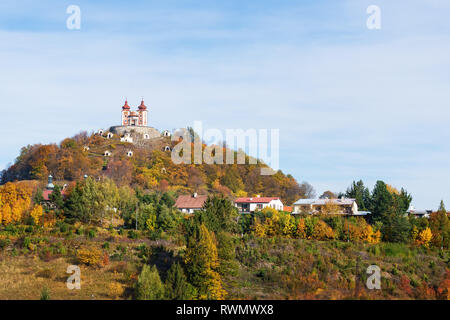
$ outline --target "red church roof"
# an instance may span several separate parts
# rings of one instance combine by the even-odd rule
[[[141,103],[138,108],[140,109],[138,110],[145,110],[148,108],[144,105],[144,101],[142,99]]]
[[[124,106],[121,108],[124,110],[130,110],[130,105],[129,107],[128,103],[126,99]]]

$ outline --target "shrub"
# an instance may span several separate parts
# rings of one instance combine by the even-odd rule
[[[52,270],[48,268],[44,269],[43,269],[37,272],[36,275],[38,277],[46,278],[48,279],[52,278],[53,272],[54,274],[53,270]]]
[[[128,234],[128,238],[133,239],[138,239],[138,233],[134,230],[129,230]]]
[[[117,282],[113,282],[108,285],[108,289],[110,296],[114,297],[112,298],[117,298],[123,295],[124,291],[123,285]]]
[[[3,250],[4,249],[11,244],[11,240],[9,239],[0,239],[0,250]]]
[[[48,288],[46,287],[44,287],[41,292],[40,299],[41,300],[50,300],[50,292]]]
[[[124,273],[128,270],[128,266],[127,262],[123,261],[120,262],[116,264],[117,265],[112,266],[110,270],[115,273]]]
[[[102,251],[96,248],[82,248],[78,250],[77,251],[77,257],[80,263],[87,265],[93,266],[97,266],[99,267],[103,265],[103,260],[104,254],[103,256]]]
[[[90,239],[92,239],[96,237],[96,230],[94,229],[89,229],[87,234]]]

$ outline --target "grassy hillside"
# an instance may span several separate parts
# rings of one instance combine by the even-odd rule
[[[227,298],[232,299],[447,299],[450,274],[448,270],[449,258],[447,254],[442,255],[436,250],[427,250],[402,244],[358,244],[339,241],[324,241],[276,238],[264,239],[251,236],[240,237],[235,237],[237,269],[234,273],[223,277],[224,287],[228,293]],[[51,299],[134,299],[134,286],[142,266],[147,263],[158,266],[163,282],[171,264],[184,258],[186,247],[174,241],[152,241],[139,232],[137,237],[124,231],[121,235],[112,229],[96,228],[95,238],[91,238],[86,229],[80,226],[67,229],[61,227],[47,234],[30,234],[23,230],[2,231],[0,235],[0,271],[2,275],[0,290],[0,299],[39,299],[44,288],[48,288]],[[381,290],[369,290],[365,287],[367,266],[377,264],[382,270]],[[88,265],[80,263],[78,251],[83,248],[97,249],[111,257],[106,260],[101,255],[99,264]],[[81,266],[81,290],[67,290],[67,265],[76,264]],[[6,233],[10,240],[5,242]]]

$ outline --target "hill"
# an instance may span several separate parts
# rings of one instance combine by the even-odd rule
[[[23,148],[12,166],[2,172],[1,184],[21,180],[38,180],[45,182],[50,173],[56,181],[72,182],[80,179],[85,175],[97,178],[104,176],[111,178],[119,185],[139,186],[144,189],[165,191],[172,190],[178,193],[197,193],[220,194],[231,197],[236,196],[253,196],[259,194],[267,196],[279,196],[285,204],[291,204],[299,198],[312,196],[314,192],[313,188],[306,182],[300,184],[290,175],[285,175],[281,170],[270,176],[260,174],[260,169],[267,166],[263,163],[239,165],[235,164],[230,165],[206,164],[176,165],[172,162],[170,151],[165,151],[166,147],[173,148],[176,143],[169,137],[162,137],[151,139],[144,143],[130,143],[121,141],[119,136],[115,135],[111,138],[93,133],[81,132],[73,137],[64,139],[60,144],[37,145],[29,145]],[[111,156],[104,156],[107,151],[111,152]],[[129,151],[133,152],[132,156],[128,156]]]

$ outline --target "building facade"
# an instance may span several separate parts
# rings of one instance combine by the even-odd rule
[[[194,195],[181,195],[178,197],[174,206],[182,212],[185,213],[189,213],[191,214],[198,210],[202,209],[204,204],[208,197],[207,195],[199,195],[196,193],[192,194]]]
[[[314,214],[319,214],[325,212],[324,208],[328,205],[332,205],[337,209],[336,214],[353,215],[366,215],[371,213],[364,211],[358,211],[358,207],[355,199],[347,198],[340,198],[338,199],[300,199],[293,204],[293,214],[305,213]]]
[[[252,213],[263,209],[267,207],[270,207],[277,210],[282,211],[284,207],[279,197],[262,197],[258,196],[256,197],[249,197],[237,198],[234,203],[238,209],[240,213]]]
[[[126,99],[124,106],[123,104],[122,109],[122,126],[147,126],[148,124],[148,112],[143,100],[142,100],[140,105],[138,106],[138,110],[136,111],[131,111],[131,109]]]

